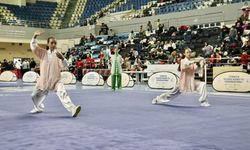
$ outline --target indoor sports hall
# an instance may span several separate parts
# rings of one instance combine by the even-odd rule
[[[245,150],[249,149],[250,129],[250,33],[250,1],[242,0],[0,0],[0,150],[65,150],[69,149],[76,150]]]

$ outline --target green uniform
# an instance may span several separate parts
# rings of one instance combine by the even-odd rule
[[[111,56],[112,65],[111,72],[111,87],[114,91],[116,88],[117,87],[119,89],[123,88],[122,87],[122,67],[121,69],[122,60],[121,56],[116,52],[113,56]]]

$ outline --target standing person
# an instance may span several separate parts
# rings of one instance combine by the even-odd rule
[[[23,72],[22,73],[23,75],[30,70],[30,64],[27,59],[25,59],[22,64]]]
[[[20,59],[19,60],[15,62],[16,74],[18,79],[22,78],[22,69],[21,71],[22,67],[22,63]]]
[[[185,58],[181,60],[180,67],[181,74],[180,77],[180,82],[179,86],[175,87],[172,93],[164,93],[157,97],[153,99],[152,104],[156,104],[161,103],[168,102],[171,100],[166,98],[170,97],[171,99],[171,95],[173,95],[179,93],[179,91],[183,93],[188,92],[198,92],[200,95],[199,101],[201,106],[206,107],[210,106],[207,99],[207,94],[206,83],[204,82],[199,82],[194,80],[195,76],[195,72],[198,71],[199,67],[197,66],[195,62],[190,60],[191,58],[191,49],[187,48],[185,50],[184,56],[185,54]]]
[[[148,21],[147,28],[148,26],[148,32],[149,30],[151,34],[153,31],[153,27],[151,21]]]
[[[245,50],[244,49],[241,55],[241,63],[243,67],[243,69],[247,71],[248,69],[248,64],[250,56],[249,56]]]
[[[36,63],[34,59],[32,58],[31,57],[30,68],[33,72],[34,71],[37,64]]]
[[[115,52],[115,54],[111,55],[111,66],[112,64],[111,69],[111,87],[114,91],[116,88],[116,84],[117,86],[117,88],[120,89],[122,88],[122,74],[121,76],[122,72],[122,59],[121,55],[119,55],[118,51],[119,51],[116,47]]]
[[[47,41],[47,44],[48,50],[42,48],[38,46],[36,38],[42,34],[42,32],[38,31],[36,32],[35,32],[31,41],[30,46],[32,51],[40,60],[40,77],[37,82],[36,88],[33,92],[32,95],[32,99],[34,104],[34,108],[31,111],[31,113],[39,113],[44,111],[44,106],[43,102],[44,100],[47,96],[49,91],[56,91],[56,93],[64,107],[70,112],[71,112],[72,117],[77,117],[81,109],[81,105],[74,105],[71,100],[64,87],[63,83],[60,81],[61,77],[61,70],[66,67],[68,67],[67,61],[61,53],[57,52],[56,47],[56,39],[53,37],[49,37]]]
[[[83,74],[83,70],[81,70],[85,67],[84,66],[82,59],[79,57],[77,61],[75,63],[76,70],[77,80],[80,81],[82,80]]]

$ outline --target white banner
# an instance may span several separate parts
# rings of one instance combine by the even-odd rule
[[[148,80],[148,85],[150,88],[157,89],[165,89],[169,90],[174,88],[178,82],[178,80],[179,80],[177,75],[176,75],[171,72],[160,72],[156,73],[150,76]]]
[[[105,82],[104,81],[103,77],[99,74],[100,78],[100,80],[98,84],[98,86],[103,86]]]
[[[65,84],[71,84],[75,82],[76,84],[76,80],[75,77],[71,72],[65,71],[63,72],[61,72],[61,81]]]
[[[214,89],[217,91],[224,92],[249,92],[250,90],[250,74],[248,74],[244,72],[238,72],[232,71],[234,72],[225,72],[220,74],[215,77],[212,84]]]
[[[130,78],[132,77],[125,73],[122,73],[122,85],[123,89],[125,87],[129,87],[128,84],[129,86]],[[107,80],[106,83],[107,81],[107,85],[111,87],[111,75],[110,75]]]
[[[153,65],[148,65],[147,69],[148,73],[149,71],[148,76],[150,76],[155,73],[160,72],[165,72],[163,71],[170,72],[171,72],[175,74],[179,77],[180,75],[180,71],[178,71],[179,64],[151,64]]]
[[[100,85],[102,81],[100,82],[101,78],[102,78],[101,75],[96,72],[89,72],[85,74],[82,79],[82,84],[84,85],[91,86],[95,86],[99,85],[99,81],[100,83]],[[104,84],[104,81],[103,82]]]
[[[17,77],[16,76],[13,72],[9,71],[5,71],[1,73],[0,77],[0,81],[10,82],[11,81],[17,81]]]
[[[136,84],[135,83],[132,77],[130,76],[129,75],[130,79],[129,84],[128,83],[127,87],[132,87]]]
[[[23,76],[22,81],[23,79],[23,82],[31,83],[35,83],[37,80],[38,77],[39,79],[39,74],[33,71],[30,71],[26,72]]]

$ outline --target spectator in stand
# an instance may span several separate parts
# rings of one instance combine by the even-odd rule
[[[250,51],[250,41],[248,40],[249,41],[245,41],[242,46],[242,50],[246,51],[249,55]]]
[[[113,29],[110,29],[108,35],[111,37],[117,36],[116,35]]]
[[[89,38],[92,43],[95,39],[96,39],[94,35],[91,33],[90,34]]]
[[[159,18],[156,22],[156,33],[160,32],[159,31],[160,25],[160,20]]]
[[[168,50],[170,54],[176,49],[176,46],[175,41],[174,43],[171,39],[168,45]]]
[[[99,56],[98,56],[100,60],[99,64],[99,68],[104,68],[104,67],[105,61],[104,63],[105,59],[104,61],[105,57],[105,55],[103,51],[103,49],[101,49]]]
[[[129,57],[125,57],[124,62],[124,67],[126,71],[130,71],[131,69],[131,60],[130,62]]]
[[[176,62],[177,56],[177,52],[175,51],[173,51],[169,57],[168,60],[169,64],[175,64]]]
[[[219,54],[219,50],[216,50],[216,52],[210,56],[210,62],[211,66],[219,66],[220,64],[221,59],[221,55]]]
[[[249,19],[249,14],[250,6],[249,8],[248,3],[245,3],[243,7],[241,8],[243,12],[241,16],[242,17],[240,17],[244,24],[246,24]]]
[[[148,26],[147,30],[148,28],[148,32],[149,30],[152,34],[153,30],[153,27],[151,21],[148,21],[147,28]]]
[[[144,37],[145,35],[145,30],[142,25],[140,26],[139,35],[140,37]]]
[[[137,50],[133,48],[131,48],[130,53],[130,59],[132,62],[133,64],[135,60],[138,56],[139,55]]]
[[[92,58],[90,54],[87,54],[87,57],[85,61],[86,61],[85,65],[86,63],[86,68],[89,69],[94,69],[96,67],[94,59]]]
[[[209,45],[206,41],[204,44],[204,47],[202,49],[203,53],[206,58],[211,56],[211,55],[213,52],[213,46]]]
[[[224,24],[221,30],[221,36],[220,36],[223,41],[224,39],[229,33],[229,28],[225,25]]]
[[[247,71],[248,69],[248,64],[250,57],[244,49],[241,55],[241,63],[243,67],[243,69]]]
[[[237,35],[237,31],[235,26],[232,26],[229,33],[229,38],[231,43],[234,42],[235,42]]]
[[[133,68],[130,70],[135,71],[142,71],[142,61],[140,60],[140,56],[136,57],[136,58],[134,62]]]
[[[104,35],[108,35],[108,31],[109,29],[107,25],[108,24],[102,23],[101,28],[99,32],[99,35],[103,34]]]
[[[135,36],[135,34],[133,30],[132,30],[130,34],[129,35],[128,39],[131,43],[132,44],[134,40]]]
[[[158,29],[157,35],[159,36],[163,33],[164,29],[164,24],[160,24],[159,27],[159,31]]]
[[[241,24],[240,23],[239,21],[237,24],[236,22],[236,28],[237,32],[238,40],[240,40],[240,38],[243,34],[244,33],[244,29],[243,29]]]
[[[85,36],[85,35],[81,37],[79,45],[82,46],[84,46],[87,40]]]

